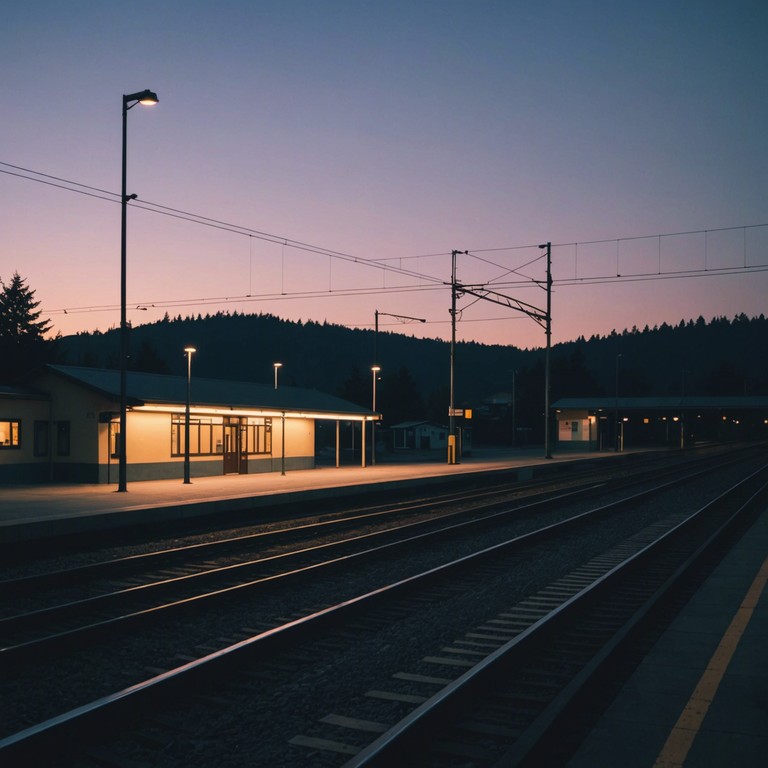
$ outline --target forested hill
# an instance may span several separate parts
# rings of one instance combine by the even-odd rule
[[[442,414],[449,399],[450,344],[436,340],[424,340],[380,330],[376,346],[373,330],[354,330],[326,323],[285,321],[271,315],[221,314],[169,319],[131,329],[131,369],[185,375],[184,346],[197,347],[192,363],[195,376],[271,383],[274,375],[273,362],[281,361],[280,384],[322,389],[369,405],[371,394],[371,366],[375,361],[382,367],[380,393],[412,402],[413,410],[425,413],[433,402]],[[768,394],[768,319],[743,316],[681,322],[677,325],[632,330],[555,345],[551,353],[551,397],[614,394],[617,378],[622,396]],[[493,393],[510,392],[514,380],[518,398],[525,399],[527,392],[534,403],[542,391],[545,350],[529,350],[462,342],[457,344],[455,366],[455,404],[476,404]],[[114,330],[106,333],[85,333],[62,338],[58,344],[58,360],[66,364],[114,368],[118,367],[119,332]]]
[[[169,319],[131,329],[131,368],[176,374],[186,373],[183,347],[191,345],[198,349],[193,359],[194,376],[267,382],[273,382],[273,362],[283,363],[279,373],[279,383],[337,393],[349,388],[350,382],[360,379],[370,401],[372,366],[376,361],[382,368],[382,381],[404,367],[425,399],[434,390],[449,387],[450,345],[438,340],[424,340],[379,330],[377,344],[374,330],[353,330],[327,323],[287,321],[268,315],[220,314],[205,317]],[[510,347],[464,343],[457,345],[456,386],[474,394],[511,386],[511,370],[528,366],[530,354]],[[59,343],[60,359],[68,364],[113,367],[118,365],[119,333],[114,330],[103,334],[81,334],[63,338]]]

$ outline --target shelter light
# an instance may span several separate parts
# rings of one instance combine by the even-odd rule
[[[380,420],[380,414],[354,414],[335,412],[287,411],[280,409],[258,409],[203,406],[197,406],[193,408],[194,415],[207,416],[234,416],[280,418],[284,416],[288,419],[305,419],[351,421],[358,421],[363,422]],[[174,404],[146,404],[134,406],[133,410],[143,412],[156,412],[173,414],[185,412],[185,406]]]

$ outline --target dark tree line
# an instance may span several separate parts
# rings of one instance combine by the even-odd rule
[[[274,362],[281,361],[280,384],[328,391],[366,407],[372,407],[372,364],[382,366],[376,381],[377,410],[384,414],[385,426],[414,419],[446,424],[449,398],[449,344],[438,339],[419,339],[389,332],[349,329],[328,323],[287,321],[269,314],[220,313],[170,318],[131,329],[129,369],[185,376],[184,346],[196,346],[193,376],[272,383]],[[741,314],[730,320],[724,317],[628,330],[555,345],[551,352],[551,403],[562,397],[595,396],[768,395],[768,321],[763,315],[751,318]],[[544,350],[461,342],[456,349],[455,403],[458,408],[473,408],[479,418],[472,424],[482,438],[502,442],[511,441],[513,422],[521,440],[541,442],[543,425],[545,365]],[[51,323],[43,319],[33,292],[16,273],[8,284],[0,282],[0,309],[1,381],[18,381],[37,365],[55,359],[70,365],[118,368],[119,330],[79,334],[46,342]],[[510,402],[513,389],[515,406],[513,414]]]
[[[281,361],[280,384],[328,391],[369,408],[372,404],[372,366],[375,354],[382,369],[377,379],[377,407],[384,415],[385,425],[422,418],[442,425],[448,421],[449,347],[446,342],[381,332],[376,342],[373,331],[353,330],[327,323],[286,321],[268,314],[218,313],[214,315],[169,318],[131,330],[131,368],[181,375],[185,372],[183,348],[190,343],[197,348],[192,375],[271,383],[274,362]],[[555,345],[551,353],[551,403],[562,397],[614,395],[617,385],[620,396],[739,395],[768,395],[768,320],[740,315],[731,320],[719,318],[631,330]],[[473,423],[479,438],[505,442],[512,438],[511,390],[515,388],[515,426],[521,440],[541,442],[543,425],[545,360],[543,349],[523,350],[510,346],[490,346],[470,342],[457,344],[455,379],[456,407],[473,407],[480,418]],[[117,367],[118,332],[82,334],[62,340],[68,363]],[[491,395],[507,395],[507,406],[483,405]]]

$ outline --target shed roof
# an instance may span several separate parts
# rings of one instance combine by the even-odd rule
[[[768,409],[768,396],[747,396],[703,397],[699,396],[671,397],[617,397],[605,396],[589,398],[561,398],[552,404],[552,408],[559,409],[580,409],[597,410],[601,409],[650,410],[726,409],[731,410],[761,410]]]
[[[447,432],[449,428],[445,425],[441,425],[425,420],[413,420],[398,423],[391,426],[390,429],[395,430],[402,430],[415,429],[421,427],[428,428],[434,430],[439,430]]]
[[[259,383],[192,377],[190,388],[190,401],[193,406],[201,406],[246,409],[264,409],[280,411],[309,411],[317,413],[342,414],[353,416],[371,416],[372,411],[340,398],[316,390],[284,386],[277,388]],[[186,403],[187,376],[174,376],[128,371],[127,376],[127,395],[129,404],[134,406],[150,404],[167,405]],[[116,370],[59,365],[47,365],[47,369],[60,376],[114,401],[120,400],[120,372]]]

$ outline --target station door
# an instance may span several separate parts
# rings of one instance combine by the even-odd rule
[[[225,417],[224,428],[223,474],[244,474],[248,472],[246,432],[246,420],[242,417]]]

